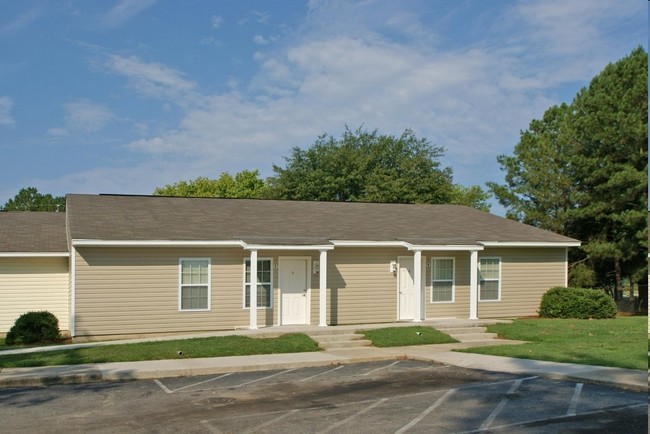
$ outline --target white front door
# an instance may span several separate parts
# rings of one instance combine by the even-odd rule
[[[411,320],[415,319],[415,296],[416,296],[414,284],[414,262],[413,257],[399,257],[398,279],[399,301],[399,320]]]
[[[308,263],[307,259],[282,258],[280,263],[279,284],[282,296],[282,325],[299,324],[307,324],[307,309],[308,275],[307,271]]]

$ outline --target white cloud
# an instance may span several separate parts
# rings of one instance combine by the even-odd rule
[[[12,115],[13,101],[11,97],[6,96],[2,96],[0,99],[0,125],[7,126],[12,126],[16,123]]]
[[[269,43],[267,39],[260,35],[255,35],[253,39],[254,43],[260,45],[266,45]]]
[[[12,21],[2,25],[0,25],[0,31],[4,33],[14,33],[22,30],[30,24],[38,19],[42,14],[41,8],[32,8],[27,11]]]
[[[338,10],[343,2],[311,2],[307,24],[272,50],[254,55],[260,66],[256,76],[249,83],[230,78],[231,92],[200,96],[197,83],[180,71],[160,63],[146,63],[136,57],[110,55],[106,64],[112,72],[123,75],[140,94],[180,105],[184,113],[175,126],[165,131],[141,129],[141,134],[155,131],[127,145],[133,150],[150,155],[151,161],[121,174],[126,180],[137,175],[153,177],[144,193],[159,185],[199,176],[217,176],[219,172],[256,168],[269,176],[272,164],[281,164],[293,146],[310,146],[317,136],[325,132],[338,136],[346,124],[353,128],[363,125],[384,134],[399,134],[409,127],[419,136],[448,149],[443,164],[453,167],[457,183],[480,184],[502,178],[495,156],[512,151],[522,129],[558,101],[558,89],[568,84],[585,83],[603,66],[601,49],[592,39],[576,36],[566,42],[570,48],[560,46],[561,38],[550,38],[557,21],[574,22],[576,28],[601,41],[601,27],[610,9],[601,6],[581,16],[577,7],[553,1],[541,3],[517,2],[499,14],[511,20],[483,29],[480,40],[464,40],[447,47],[430,43],[443,37],[422,25],[414,14],[391,15],[373,2],[356,2]],[[83,177],[89,183],[108,173],[99,169]],[[173,172],[158,173],[162,161],[173,161]],[[394,32],[401,28],[400,37],[392,38],[382,33],[388,27]],[[320,25],[324,16],[336,24],[334,29]],[[134,188],[115,184],[111,190],[132,192]],[[361,21],[350,17],[363,16]],[[267,41],[260,36],[257,42]]]
[[[66,123],[70,129],[88,133],[99,131],[105,127],[107,123],[115,119],[113,113],[107,108],[101,105],[82,100],[78,101],[65,104],[64,107],[66,113],[65,117]]]
[[[223,23],[223,17],[216,15],[215,15],[211,17],[211,27],[215,29],[220,28]]]
[[[548,55],[556,55],[565,56],[576,55],[582,58],[598,53],[599,60],[622,42],[612,36],[614,28],[618,26],[625,26],[627,19],[635,16],[647,14],[647,6],[635,0],[603,0],[596,2],[585,0],[548,0],[541,2],[519,2],[513,10],[511,19],[527,27],[526,35],[533,44],[531,48],[538,48]]]
[[[49,135],[55,137],[63,137],[71,134],[88,133],[94,133],[100,131],[110,122],[116,119],[114,115],[109,109],[102,105],[85,100],[78,100],[63,105],[65,126],[61,127],[55,127],[48,130]]]
[[[134,56],[128,57],[113,54],[108,56],[106,63],[107,68],[113,72],[127,77],[135,90],[145,95],[155,97],[161,99],[168,99],[182,105],[189,99],[197,98],[197,94],[195,93],[196,83],[186,79],[182,73],[174,69],[158,63],[146,63]]]
[[[103,24],[107,27],[114,28],[122,25],[135,16],[153,5],[157,0],[119,0],[115,6],[109,10],[102,20]]]

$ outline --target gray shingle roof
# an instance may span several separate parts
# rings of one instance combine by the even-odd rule
[[[0,252],[7,253],[63,253],[68,251],[66,233],[65,213],[43,212],[0,212]]]
[[[451,205],[415,205],[395,204],[287,201],[236,199],[157,197],[152,196],[68,195],[66,207],[70,231],[69,238],[77,240],[148,241],[243,241],[256,244],[288,244],[299,245],[322,244],[330,240],[376,241],[405,241],[423,245],[473,245],[480,241],[517,242],[547,242],[568,243],[576,240],[467,207]]]

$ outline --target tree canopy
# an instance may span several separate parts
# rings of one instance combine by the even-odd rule
[[[605,285],[613,281],[620,291],[623,276],[637,281],[647,275],[648,161],[648,55],[640,46],[618,62],[607,65],[591,82],[589,86],[580,90],[572,102],[549,108],[541,119],[532,121],[528,130],[522,132],[513,156],[499,155],[498,160],[505,172],[506,185],[488,183],[489,187],[501,204],[507,208],[509,217],[546,229],[553,230],[583,240],[583,246],[574,259],[582,262],[587,261],[599,284]],[[579,267],[580,273],[584,275],[584,267]]]
[[[444,155],[444,148],[431,145],[426,139],[416,137],[412,131],[407,129],[398,137],[390,135],[380,135],[376,130],[371,132],[359,128],[355,132],[347,128],[340,139],[325,135],[319,137],[309,149],[293,148],[290,156],[285,158],[286,163],[284,167],[273,165],[275,175],[269,179],[270,194],[274,197],[284,199],[328,201],[350,201],[404,203],[452,203],[468,205],[483,209],[490,209],[486,202],[488,195],[478,186],[469,187],[455,186],[452,182],[452,169],[441,167],[439,159]]]
[[[0,210],[5,211],[59,211],[64,212],[66,204],[64,196],[54,197],[50,194],[40,194],[35,187],[28,187],[20,190],[16,196],[12,199],[9,199]]]
[[[285,167],[273,166],[274,175],[264,180],[259,177],[259,171],[244,170],[232,176],[226,172],[217,179],[200,177],[190,181],[183,181],[154,190],[154,195],[239,198],[264,198],[321,201],[356,201],[369,202],[458,204],[489,211],[488,199],[490,195],[478,186],[467,187],[452,183],[452,172],[450,168],[442,168],[439,161],[445,150],[441,147],[432,146],[427,140],[417,138],[411,130],[405,130],[401,136],[381,135],[376,131],[369,132],[360,128],[355,131],[346,128],[341,140],[327,135],[322,135],[307,149],[293,148],[290,156],[285,157]]]
[[[246,170],[236,173],[234,177],[227,172],[222,173],[218,179],[210,179],[206,177],[199,177],[193,180],[180,182],[155,189],[154,195],[165,196],[206,197],[239,198],[260,198],[265,194],[266,188],[265,181],[260,178],[258,170],[251,171]]]

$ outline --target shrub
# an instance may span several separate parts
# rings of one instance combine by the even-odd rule
[[[546,292],[542,298],[539,311],[540,317],[552,318],[599,319],[615,317],[617,309],[614,300],[608,295],[601,291],[592,289],[578,288],[555,287]]]
[[[5,345],[29,344],[50,342],[60,339],[58,320],[55,315],[47,311],[34,311],[25,313],[18,318],[7,334],[5,340]]]

